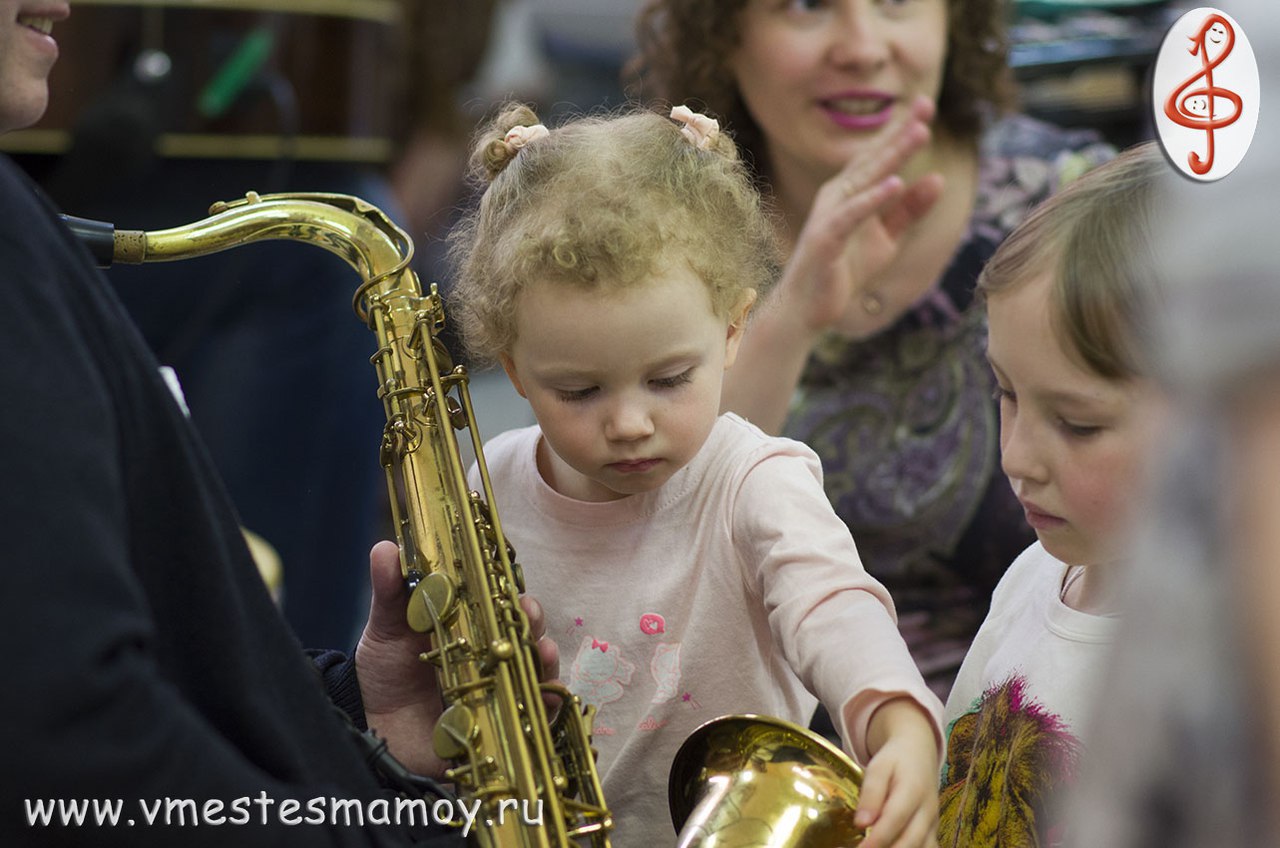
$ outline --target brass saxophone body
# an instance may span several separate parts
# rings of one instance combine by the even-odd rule
[[[454,367],[438,336],[444,325],[443,305],[434,285],[425,294],[410,264],[413,241],[379,209],[355,197],[333,194],[284,194],[259,196],[251,192],[245,199],[213,205],[208,218],[169,230],[114,232],[114,260],[129,263],[181,260],[264,240],[279,239],[310,243],[343,257],[363,278],[352,299],[355,312],[375,334],[378,347],[372,358],[387,421],[380,448],[400,551],[402,574],[412,593],[406,616],[414,630],[431,633],[432,649],[420,658],[433,665],[447,706],[433,734],[436,753],[453,764],[447,775],[461,796],[481,802],[476,840],[492,848],[538,848],[579,843],[608,848],[612,818],[604,802],[590,741],[592,712],[565,688],[542,683],[529,623],[518,603],[523,579],[496,512],[471,401],[465,366]],[[482,482],[482,493],[470,492],[456,430],[468,432]],[[564,699],[555,723],[550,721],[542,698],[549,691]]]

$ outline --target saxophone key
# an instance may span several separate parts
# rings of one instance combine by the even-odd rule
[[[475,716],[471,709],[463,704],[455,703],[446,709],[438,721],[433,734],[433,744],[437,755],[443,759],[456,760],[472,751],[473,743],[479,731]]]
[[[449,576],[439,572],[433,572],[424,576],[413,589],[408,606],[407,613],[410,626],[417,632],[428,632],[434,630],[437,622],[446,623],[451,620],[457,606],[457,586]]]

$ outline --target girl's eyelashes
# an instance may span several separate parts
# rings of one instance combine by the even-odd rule
[[[830,0],[782,0],[781,5],[784,9],[794,11],[804,12],[813,11],[827,5]]]
[[[572,403],[586,400],[592,396],[598,389],[598,387],[589,387],[584,389],[572,390],[555,390],[559,400]]]
[[[691,382],[693,368],[689,368],[683,372],[669,377],[655,379],[651,381],[656,387],[667,389]]]
[[[1063,419],[1059,419],[1059,426],[1064,432],[1073,437],[1078,438],[1087,438],[1095,435],[1101,432],[1103,428],[1097,425],[1076,424]]]
[[[651,386],[662,390],[673,389],[692,381],[692,374],[695,369],[692,367],[680,373],[667,377],[653,379],[649,381]],[[584,388],[571,390],[559,389],[554,390],[557,397],[560,401],[570,403],[585,401],[591,398],[601,390],[598,385]]]
[[[1069,436],[1082,439],[1094,436],[1102,432],[1105,426],[1100,425],[1076,423],[1058,415],[1056,422],[1058,429]],[[1002,404],[1008,403],[1016,406],[1017,398],[1014,392],[997,384],[992,393],[993,399]]]

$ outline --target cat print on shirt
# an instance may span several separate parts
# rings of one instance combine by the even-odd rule
[[[586,704],[594,705],[598,709],[621,698],[636,669],[636,665],[623,657],[620,647],[588,635],[584,636],[571,666],[568,688]]]
[[[645,688],[640,680],[632,683],[638,665],[624,655],[619,644],[590,634],[582,636],[577,652],[569,669],[568,688],[586,704],[594,705],[598,710],[594,731],[602,735],[613,735],[619,730],[610,723],[617,720],[605,706],[621,699],[631,690],[633,697],[646,697]],[[629,625],[653,641],[633,646],[635,650],[649,652],[648,644],[653,644],[648,667],[654,686],[649,702],[652,709],[635,726],[638,731],[653,731],[668,725],[667,711],[676,707],[696,709],[700,707],[691,692],[682,688],[681,643],[661,640],[668,635],[665,618],[660,614],[648,611]],[[581,632],[586,620],[581,616],[574,618],[566,633]]]

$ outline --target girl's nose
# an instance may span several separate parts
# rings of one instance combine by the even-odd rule
[[[1002,416],[1001,427],[1001,468],[1010,479],[1034,482],[1046,482],[1047,474],[1034,428],[1025,416],[1020,417],[1016,415]]]
[[[645,404],[633,401],[621,401],[612,407],[605,425],[605,436],[612,441],[635,441],[652,435],[654,431],[652,418]]]

